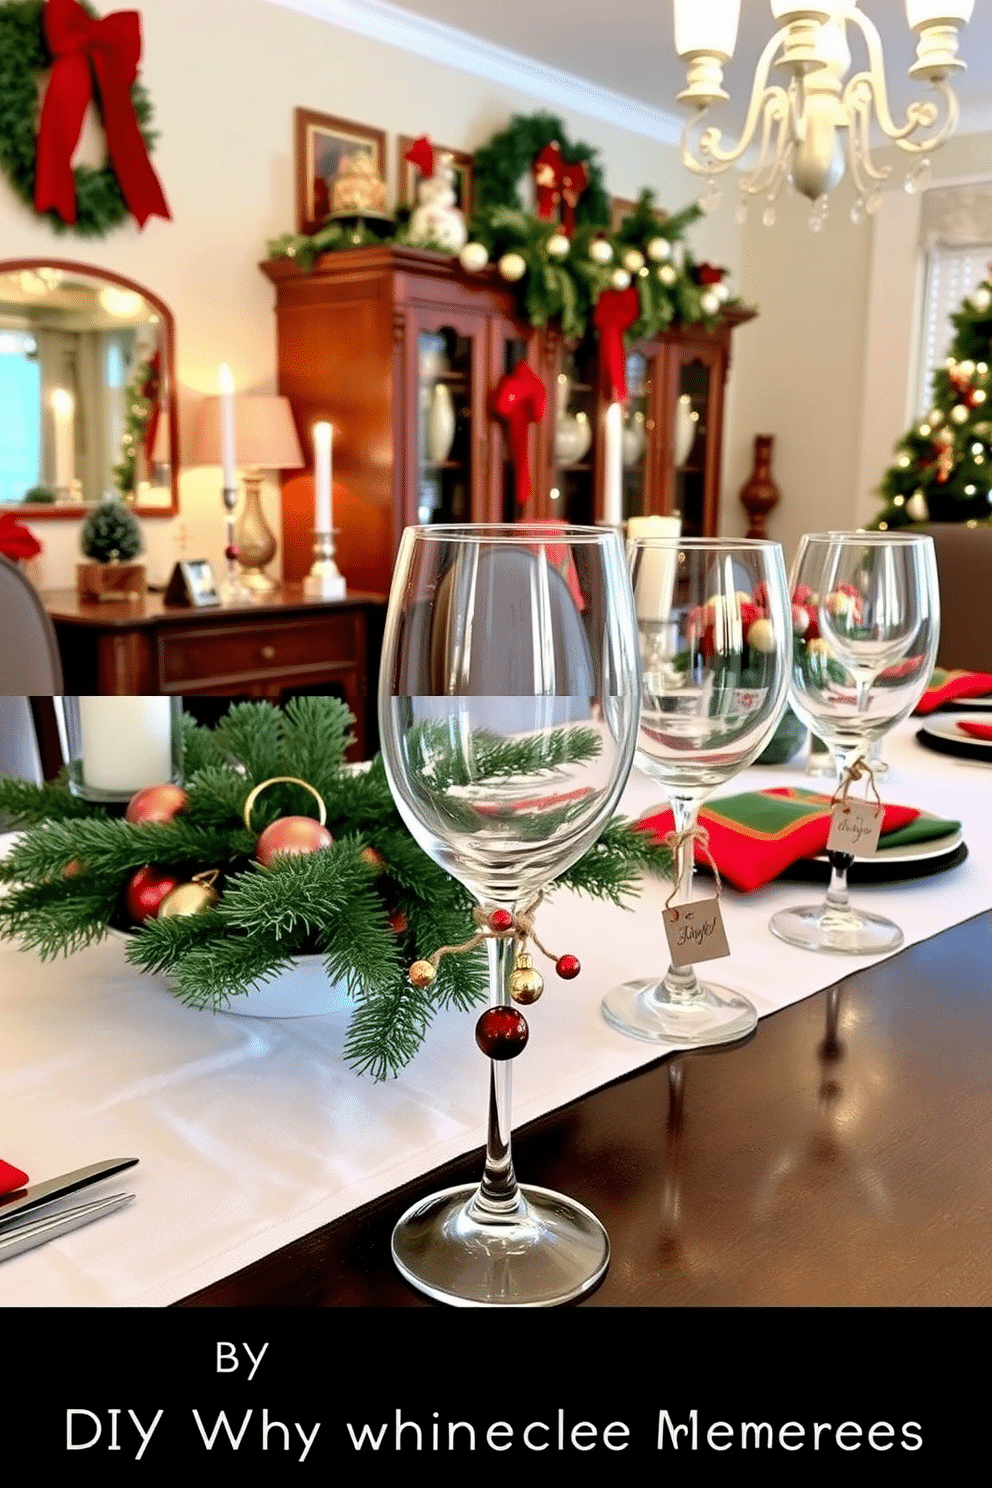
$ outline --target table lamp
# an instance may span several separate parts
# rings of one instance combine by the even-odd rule
[[[263,568],[275,557],[277,540],[265,520],[260,499],[263,470],[299,469],[304,463],[288,399],[282,396],[238,395],[234,399],[235,446],[244,484],[245,500],[236,528],[237,559],[243,582],[255,592],[268,592],[276,586]],[[203,465],[221,464],[220,425],[220,397],[212,396],[204,399],[200,409],[194,446],[194,462]]]

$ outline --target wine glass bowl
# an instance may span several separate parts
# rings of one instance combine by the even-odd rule
[[[774,732],[785,704],[791,660],[792,629],[781,548],[767,541],[675,538],[641,538],[627,544],[640,636],[643,678],[636,764],[664,788],[672,806],[676,838],[677,903],[692,899],[693,833],[701,800],[757,758]],[[692,1046],[737,1040],[752,1030],[758,1018],[754,1007],[739,994],[698,979],[692,966],[670,968],[665,978],[629,982],[611,991],[603,1001],[604,1016],[617,1029],[640,1038]]]
[[[400,814],[423,851],[463,884],[477,901],[484,924],[498,911],[525,917],[544,888],[584,854],[609,822],[627,780],[636,741],[639,669],[633,601],[621,542],[612,530],[521,525],[410,528],[403,535],[390,597],[380,676],[380,729],[386,774]],[[511,1006],[512,939],[488,937],[491,1007],[480,1021],[476,1039],[489,1057],[490,1089],[486,1160],[481,1184],[436,1193],[407,1211],[393,1231],[393,1257],[401,1273],[427,1296],[456,1305],[552,1305],[582,1296],[605,1274],[610,1246],[602,1226],[584,1206],[551,1191],[517,1185],[510,1150],[510,1076],[512,1060],[527,1039],[527,1021]]]
[[[790,697],[793,709],[810,730],[827,743],[840,778],[857,768],[877,741],[915,708],[932,675],[939,637],[939,592],[933,539],[920,534],[859,532],[815,534],[804,536],[793,568],[792,589],[796,642]],[[885,918],[854,909],[845,886],[850,856],[831,853],[832,877],[825,902],[782,911],[772,917],[771,928],[782,939],[806,949],[852,954],[876,954],[896,949],[903,939],[901,930]]]

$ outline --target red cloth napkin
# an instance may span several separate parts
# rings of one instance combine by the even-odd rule
[[[28,1174],[0,1159],[0,1195],[16,1191],[26,1186],[28,1182]]]
[[[992,741],[992,724],[977,723],[970,721],[960,721],[957,725],[958,729],[975,738],[984,741]]]
[[[935,669],[927,689],[914,711],[919,715],[929,714],[950,701],[985,696],[992,693],[992,674],[988,673]]]
[[[700,823],[709,833],[709,851],[722,876],[741,891],[751,891],[774,879],[787,867],[801,858],[814,857],[825,850],[829,829],[831,797],[788,788],[780,788],[722,799],[700,811]],[[883,834],[907,825],[920,815],[916,809],[888,804],[884,806]],[[674,828],[670,809],[641,819],[637,827],[654,833],[660,841]],[[707,853],[695,843],[695,861],[706,865]]]

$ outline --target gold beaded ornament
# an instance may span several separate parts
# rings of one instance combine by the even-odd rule
[[[533,917],[543,898],[542,890],[529,904],[516,915],[503,908],[488,911],[476,906],[473,917],[478,928],[476,934],[461,944],[441,947],[428,958],[417,959],[409,969],[408,976],[411,985],[421,990],[434,982],[441,959],[446,955],[469,953],[489,939],[512,939],[520,943],[509,980],[510,998],[522,1005],[529,1005],[537,1001],[544,989],[544,979],[534,966],[532,957],[524,948],[529,938],[554,963],[559,976],[566,981],[577,976],[582,968],[575,955],[565,954],[557,957],[542,944],[535,931]]]

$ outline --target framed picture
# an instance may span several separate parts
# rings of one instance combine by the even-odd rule
[[[455,204],[464,214],[467,220],[471,215],[473,205],[472,194],[472,179],[473,156],[469,153],[434,143],[435,154],[442,153],[450,155],[454,178]],[[414,143],[414,137],[399,136],[397,146],[398,178],[398,204],[413,207],[417,205],[417,187],[421,178],[421,171],[404,157]]]
[[[370,157],[380,177],[386,179],[386,136],[384,131],[343,119],[299,108],[295,114],[297,192],[297,231],[303,234],[312,234],[319,228],[330,209],[332,184],[343,158],[363,151]]]
[[[635,210],[637,203],[633,200],[617,197],[610,197],[610,211],[611,215],[610,226],[610,232],[617,233],[624,218],[628,216]]]
[[[180,560],[175,566],[164,596],[164,604],[180,607],[207,607],[221,604],[220,596],[209,560]]]

